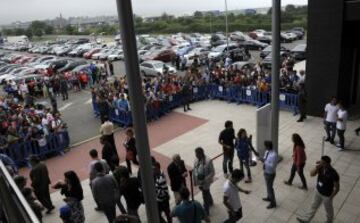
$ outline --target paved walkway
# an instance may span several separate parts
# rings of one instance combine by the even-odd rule
[[[256,223],[267,222],[281,223],[286,222],[296,222],[296,216],[303,213],[311,204],[316,178],[310,178],[309,172],[321,155],[321,139],[324,134],[321,118],[310,117],[303,123],[297,123],[296,118],[290,112],[280,111],[280,127],[279,152],[285,159],[278,165],[275,183],[275,190],[278,208],[271,210],[266,210],[266,204],[262,200],[266,192],[261,165],[252,168],[253,183],[249,184],[239,183],[242,187],[252,191],[250,195],[241,194],[244,217],[240,222],[252,222]],[[159,158],[163,168],[166,168],[170,157],[175,153],[179,153],[185,161],[188,166],[192,166],[194,158],[194,147],[202,146],[209,157],[214,157],[220,153],[221,149],[217,142],[219,132],[222,131],[225,120],[233,120],[236,131],[240,128],[246,128],[249,134],[255,135],[255,107],[251,106],[231,104],[220,101],[203,101],[192,105],[193,110],[184,115],[180,109],[156,121],[149,124],[149,128],[152,153]],[[360,137],[356,137],[353,132],[359,123],[349,121],[346,135],[348,151],[338,152],[333,145],[325,144],[325,153],[332,158],[334,166],[340,174],[341,183],[339,193],[334,200],[336,222],[347,223],[360,222]],[[87,222],[94,223],[106,222],[105,217],[100,213],[94,211],[94,204],[86,179],[89,159],[87,153],[93,147],[100,149],[97,139],[82,145],[61,157],[57,157],[47,161],[53,182],[60,178],[63,172],[69,169],[74,169],[81,177],[85,194],[84,204]],[[299,133],[305,141],[308,160],[305,171],[309,187],[308,192],[297,189],[300,181],[297,175],[292,187],[284,185],[283,180],[287,179],[290,171],[292,160],[292,148],[291,135],[295,132]],[[212,222],[217,223],[223,222],[227,215],[226,211],[222,203],[222,187],[225,180],[222,173],[222,157],[214,161],[216,172],[216,179],[211,188],[215,203],[211,211]],[[57,211],[43,219],[45,223],[55,223],[60,222]],[[322,206],[312,222],[324,222],[326,217]],[[53,192],[52,197],[57,208],[63,204],[62,199],[58,192]],[[120,146],[124,132],[119,132],[116,136],[119,151],[124,151]],[[143,206],[140,211],[142,221],[147,222]],[[201,194],[196,194],[195,199],[202,201]],[[234,167],[240,166],[236,158],[235,159]],[[122,159],[125,154],[121,153]]]

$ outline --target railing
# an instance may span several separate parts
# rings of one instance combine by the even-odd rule
[[[18,142],[10,145],[6,148],[0,151],[0,152],[5,154],[12,158],[18,167],[25,166],[30,166],[28,162],[28,157],[31,155],[36,155],[41,158],[47,155],[52,154],[62,154],[65,148],[69,147],[70,141],[69,136],[67,131],[53,133],[49,135],[44,139],[46,143],[42,143],[45,145],[39,145],[42,144],[35,140],[29,140],[22,142]]]
[[[270,92],[262,92],[256,89],[251,89],[235,85],[226,86],[213,84],[205,85],[193,87],[193,92],[191,96],[192,101],[199,101],[209,99],[218,99],[230,102],[249,104],[259,107],[263,106],[271,101],[271,96]],[[147,121],[157,119],[171,110],[182,105],[185,98],[180,92],[169,96],[165,99],[160,101],[156,101],[146,106]],[[298,110],[298,94],[281,91],[280,90],[279,101],[280,108],[293,111],[296,114]],[[112,108],[108,115],[111,120],[119,125],[127,127],[132,125],[132,121],[131,112],[117,108]],[[93,102],[92,100],[94,114],[96,117],[100,115],[98,105],[93,97]]]
[[[0,159],[0,222],[13,223],[40,223],[40,222],[34,213],[21,193],[5,167]]]

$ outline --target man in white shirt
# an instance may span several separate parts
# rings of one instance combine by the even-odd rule
[[[260,160],[264,163],[263,167],[264,171],[264,175],[267,189],[267,197],[263,198],[264,202],[265,201],[271,202],[270,203],[267,207],[267,209],[275,208],[276,206],[276,201],[273,186],[276,174],[276,168],[278,160],[278,156],[276,152],[273,149],[273,145],[271,141],[265,141],[264,143],[266,150],[264,157],[264,158]]]
[[[338,111],[337,101],[336,97],[332,97],[331,102],[327,104],[326,104],[325,108],[324,121],[327,137],[324,141],[328,141],[332,144],[334,144],[334,140],[336,132],[337,113]]]
[[[338,147],[340,151],[344,150],[344,146],[345,142],[344,134],[346,130],[346,125],[348,117],[348,114],[344,107],[342,102],[339,102],[338,105],[339,111],[338,109],[337,116],[337,124],[336,122],[337,133],[339,138],[339,142],[336,146]]]
[[[223,202],[226,207],[227,207],[228,211],[229,217],[224,223],[234,223],[241,219],[243,215],[242,212],[242,207],[239,192],[242,192],[249,195],[250,191],[244,190],[238,186],[236,185],[244,178],[244,174],[239,169],[235,169],[231,174],[231,178],[226,181],[224,185],[224,195]]]

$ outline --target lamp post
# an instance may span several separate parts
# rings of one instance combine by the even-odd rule
[[[225,17],[226,33],[226,41],[227,47],[226,51],[228,52],[229,43],[228,40],[228,13],[227,0],[225,0]]]

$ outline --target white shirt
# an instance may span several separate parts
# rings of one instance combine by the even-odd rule
[[[346,130],[346,126],[348,115],[346,110],[339,109],[337,113],[337,117],[340,119],[342,119],[342,121],[338,120],[337,119],[336,127],[337,129],[342,130]]]
[[[336,123],[337,119],[337,113],[339,108],[335,105],[332,105],[331,103],[327,103],[329,104],[326,104],[325,109],[326,115],[326,119],[325,119],[327,122]]]
[[[268,150],[265,152],[264,159],[264,172],[268,174],[275,174],[276,172],[276,168],[278,160],[278,156],[276,152],[273,150]]]
[[[224,192],[224,196],[227,197],[227,200],[231,207],[234,211],[237,211],[242,207],[240,199],[239,192],[238,188],[229,180],[227,180],[224,184],[224,188],[223,186]]]

